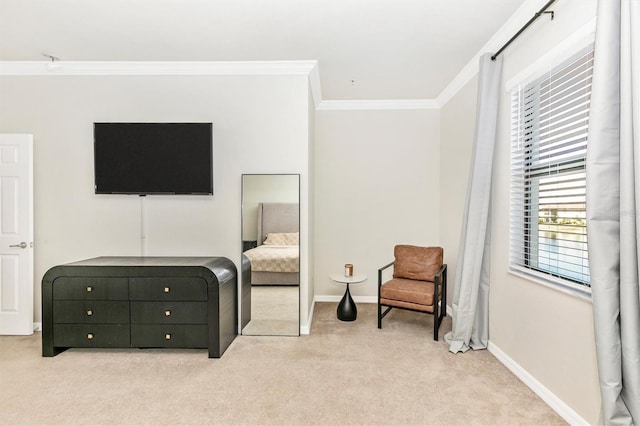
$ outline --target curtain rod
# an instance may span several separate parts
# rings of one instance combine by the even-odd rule
[[[515,39],[519,37],[521,33],[525,31],[534,21],[544,14],[551,14],[551,19],[553,20],[555,15],[553,11],[546,11],[556,0],[550,0],[547,4],[534,15],[523,27],[492,56],[490,57],[493,62],[501,52],[502,53]]]

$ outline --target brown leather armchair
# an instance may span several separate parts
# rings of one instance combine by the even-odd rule
[[[394,249],[395,260],[379,269],[378,270],[378,328],[382,328],[382,320],[392,308],[396,308],[430,314],[434,315],[434,340],[438,341],[438,331],[442,320],[446,315],[447,265],[443,263],[443,247],[423,247],[407,245],[397,245]],[[383,271],[394,265],[392,280],[382,283]],[[382,313],[383,306],[388,308]]]

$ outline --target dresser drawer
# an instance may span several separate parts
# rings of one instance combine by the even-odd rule
[[[116,324],[124,323],[125,324],[129,322],[129,303],[126,301],[71,301],[55,300],[53,303],[53,323],[78,323],[91,324],[95,323]]]
[[[207,301],[207,287],[205,279],[194,277],[196,278],[130,278],[130,300],[159,301],[171,300],[176,301]]]
[[[53,328],[54,332],[53,340],[54,346],[61,347],[127,347],[130,345],[129,324],[54,324]]]
[[[207,302],[151,302],[133,301],[131,304],[131,324],[207,324]]]
[[[208,348],[208,325],[137,325],[131,324],[131,345],[135,347],[169,347],[192,348]]]
[[[53,300],[128,300],[128,278],[94,277],[58,277],[53,282]]]

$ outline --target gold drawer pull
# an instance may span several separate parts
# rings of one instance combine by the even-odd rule
[[[94,338],[94,334],[92,333],[88,333],[87,335],[87,339],[90,340],[92,340]]]
[[[92,292],[93,288],[92,290],[92,286],[87,286],[86,289],[87,292]]]
[[[92,316],[93,314],[92,310],[87,310],[86,312],[87,316]]]
[[[170,288],[168,287],[164,287],[164,293],[168,293],[170,292]]]
[[[165,316],[167,317],[171,315],[171,311],[170,310],[166,310],[165,312]]]
[[[165,333],[165,340],[170,340],[171,338],[171,334],[167,333],[166,335]]]

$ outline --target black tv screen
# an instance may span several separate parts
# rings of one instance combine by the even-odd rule
[[[213,195],[212,123],[94,123],[94,150],[95,194],[194,194]]]

